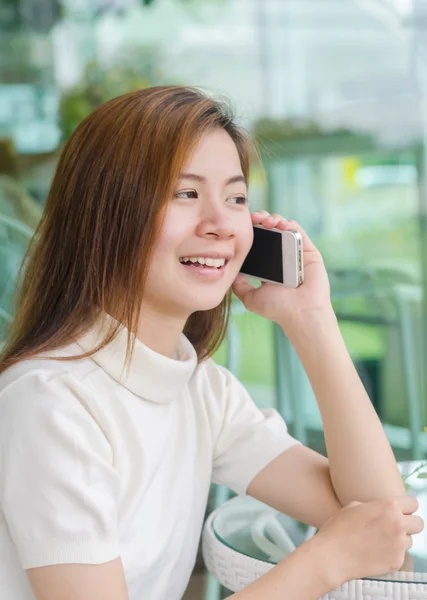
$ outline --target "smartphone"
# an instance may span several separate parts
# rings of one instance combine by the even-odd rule
[[[253,225],[254,237],[252,246],[242,266],[240,273],[253,277],[265,282],[280,284],[290,288],[298,288],[304,281],[302,236],[298,231],[292,230],[266,229],[260,225]]]

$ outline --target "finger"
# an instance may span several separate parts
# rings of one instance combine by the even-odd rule
[[[403,514],[412,514],[419,509],[419,503],[416,497],[405,494],[401,496],[395,497],[398,504],[401,509]]]
[[[253,224],[261,224],[264,219],[270,214],[265,211],[257,211],[253,213],[252,212],[251,216]]]
[[[266,229],[277,228],[279,224],[283,221],[285,224],[286,220],[282,216],[277,214],[271,215],[266,211],[259,211],[261,212],[252,213],[251,218],[252,216],[252,223],[256,225],[260,224]]]
[[[301,234],[303,243],[303,247],[304,251],[312,252],[313,251],[317,251],[317,249],[309,237],[301,226],[294,220],[286,221],[286,225],[285,229],[290,230],[296,230]]]
[[[413,544],[413,540],[411,536],[409,535],[407,535],[406,538],[406,543],[405,547],[407,551],[408,550],[412,548]]]
[[[277,213],[271,214],[264,210],[260,210],[255,212],[251,214],[253,224],[262,224],[265,228],[269,229],[274,228],[278,228],[285,231],[287,220],[283,216]]]
[[[345,505],[344,504],[343,510],[350,509],[355,507],[361,504],[361,502],[357,501],[352,501]]]
[[[405,558],[402,566],[401,567],[401,571],[409,572],[413,572],[414,570],[414,560],[412,556],[409,552],[405,552]]]
[[[251,214],[254,215],[258,216],[261,218],[265,218],[271,215],[270,214],[268,211],[264,210],[259,210],[255,211]]]
[[[286,230],[287,220],[281,215],[276,213],[270,216],[275,219],[275,223],[274,227],[281,230]]]
[[[234,281],[232,287],[233,291],[240,301],[241,301],[245,304],[249,294],[253,293],[255,289],[247,280],[244,275],[239,274]]]
[[[283,218],[282,216],[276,213],[277,214],[271,214],[266,211],[262,211],[260,214],[262,218],[261,222],[264,227],[267,228],[271,228],[276,226],[278,222],[280,222]]]
[[[282,221],[282,217],[276,217],[272,215],[271,215],[263,219],[261,223],[264,228],[267,229],[277,228],[278,224]]]
[[[276,228],[281,230],[282,231],[286,230],[287,229],[287,225],[288,221],[286,219],[282,218],[278,223],[276,226]]]
[[[424,521],[420,516],[416,515],[403,516],[403,522],[406,533],[410,535],[420,533],[424,530]]]

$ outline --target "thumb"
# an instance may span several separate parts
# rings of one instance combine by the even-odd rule
[[[232,287],[235,294],[242,302],[245,306],[251,295],[256,289],[248,282],[244,276],[239,274],[234,281]]]
[[[347,510],[353,508],[362,504],[361,502],[357,501],[351,501],[342,507],[342,510]]]

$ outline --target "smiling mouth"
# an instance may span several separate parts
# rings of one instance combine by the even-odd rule
[[[204,267],[208,269],[220,269],[226,266],[230,259],[224,258],[196,257],[183,257],[179,259],[180,263],[187,266]]]

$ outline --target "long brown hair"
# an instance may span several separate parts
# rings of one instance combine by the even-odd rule
[[[41,220],[23,262],[21,282],[18,289],[15,317],[6,337],[6,344],[0,357],[0,373],[19,361],[65,346],[90,329],[103,311],[114,315],[119,324],[109,330],[99,346],[86,356],[105,346],[116,336],[122,322],[128,329],[128,359],[132,350],[132,336],[135,332],[151,255],[162,220],[162,215],[182,167],[202,134],[212,128],[221,127],[230,135],[236,146],[245,178],[249,180],[249,162],[253,146],[244,130],[236,124],[228,103],[210,98],[196,88],[173,86],[159,86],[129,93],[102,104],[79,125],[63,148]],[[187,321],[184,332],[193,344],[200,360],[212,355],[222,342],[227,328],[232,292],[228,292],[222,303],[212,310],[194,313]]]

